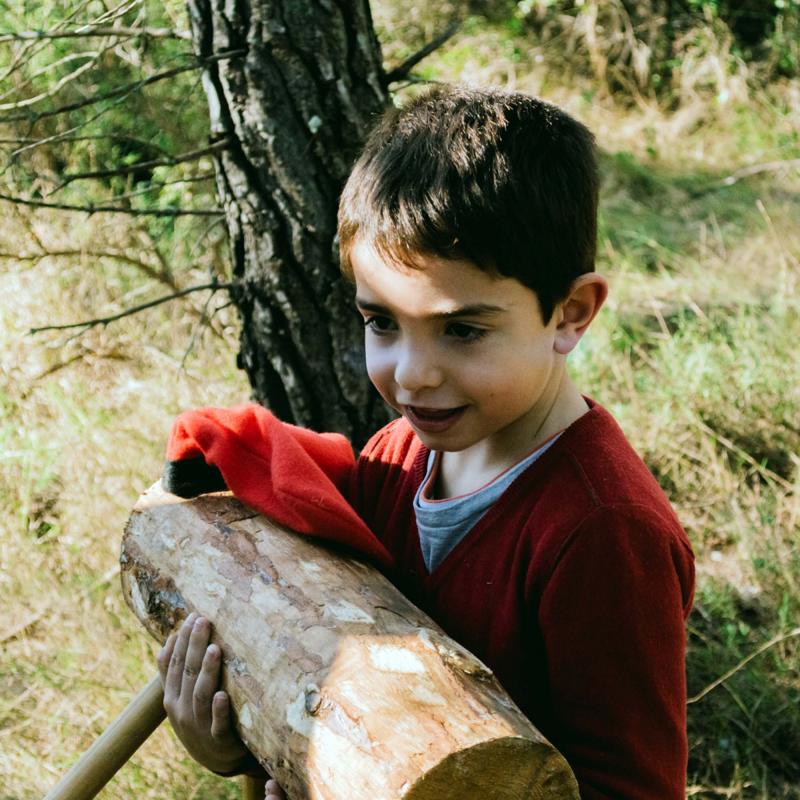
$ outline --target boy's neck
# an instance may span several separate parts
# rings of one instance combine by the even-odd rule
[[[543,397],[538,406],[521,425],[508,431],[508,437],[495,437],[491,443],[484,440],[463,451],[443,452],[435,492],[437,498],[454,497],[472,492],[481,487],[537,449],[553,436],[568,427],[590,409],[565,371],[551,396]]]

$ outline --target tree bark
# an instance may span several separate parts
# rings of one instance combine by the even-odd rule
[[[389,419],[389,413],[369,383],[363,364],[363,331],[353,307],[350,287],[340,278],[335,237],[338,196],[372,119],[390,103],[384,84],[380,48],[373,29],[367,0],[189,0],[195,50],[201,58],[231,54],[209,64],[202,77],[209,104],[213,137],[229,137],[231,144],[217,159],[217,188],[226,212],[235,286],[231,294],[243,322],[239,364],[247,373],[256,398],[284,420],[316,429],[342,432],[358,445]]]
[[[374,569],[305,537],[285,531],[227,495],[207,495],[188,502],[166,493],[157,485],[141,498],[128,523],[121,557],[123,588],[129,605],[159,641],[192,609],[210,618],[225,661],[223,683],[237,712],[237,727],[246,744],[294,800],[463,800],[464,796],[503,800],[578,798],[577,784],[566,762],[517,709],[487,667],[451,639]]]

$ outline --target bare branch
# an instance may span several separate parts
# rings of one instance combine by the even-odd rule
[[[110,91],[47,111],[32,113],[11,114],[0,118],[0,124],[22,121],[29,121],[32,125],[45,118],[67,113],[107,100],[122,97],[153,83],[173,77],[184,72],[200,69],[208,62],[222,60],[235,57],[245,53],[241,50],[237,51],[231,51],[202,59],[192,56],[193,63],[183,66],[174,68],[124,85]]]
[[[171,270],[165,261],[160,256],[159,261],[161,265],[161,269],[121,251],[103,251],[79,249],[57,250],[49,250],[43,249],[39,252],[31,253],[22,253],[0,252],[0,259],[10,260],[20,262],[33,262],[34,265],[47,258],[79,258],[108,259],[127,264],[136,268],[149,277],[165,285],[174,292],[181,290],[176,282]],[[216,337],[221,338],[223,334],[213,325],[213,318],[216,311],[209,317],[207,313],[207,308],[214,295],[212,292],[202,311],[191,307],[190,312],[202,322],[207,323],[209,328]],[[233,304],[231,300],[219,308]],[[157,256],[161,254],[156,251]]]
[[[81,38],[109,36],[132,38],[165,39],[165,38],[191,41],[191,32],[167,28],[145,28],[119,27],[99,27],[87,29],[83,27],[68,31],[42,30],[13,32],[0,34],[0,43],[17,40],[24,41],[31,41],[59,39],[66,38]]]
[[[186,362],[193,349],[200,330],[204,324],[208,324],[209,328],[213,331],[212,321],[208,316],[208,308],[214,296],[213,291],[208,297],[204,303],[200,317],[198,321],[193,327],[190,339],[181,361],[181,369],[185,369]]]
[[[165,284],[174,290],[178,288],[171,276],[165,274],[160,270],[140,259],[135,258],[124,252],[108,251],[99,251],[79,249],[69,249],[67,250],[46,250],[36,253],[14,253],[0,252],[0,259],[19,261],[39,262],[47,258],[72,258],[77,257],[82,258],[111,259],[134,266],[148,276]]]
[[[461,21],[453,21],[445,31],[430,42],[395,68],[386,73],[383,78],[383,83],[386,87],[391,83],[405,79],[413,67],[441,46],[447,41],[461,28]]]
[[[85,206],[68,204],[53,203],[0,194],[0,200],[19,205],[35,207],[84,212],[89,214],[100,213],[119,213],[134,216],[174,217],[181,216],[218,216],[224,214],[224,209],[184,209],[172,207],[160,209],[132,209],[121,207],[94,205],[90,204]]]
[[[38,43],[34,41],[30,41],[25,43],[19,51],[14,57],[4,73],[0,74],[0,84],[2,84],[5,80],[38,52],[46,46],[46,42]],[[81,6],[86,4],[79,4],[66,14],[65,18],[56,23],[55,28],[57,30],[64,27],[72,21],[75,16],[82,10]]]
[[[720,181],[720,185],[727,186],[733,185],[741,179],[747,177],[765,172],[776,171],[783,169],[800,169],[800,158],[786,160],[774,161],[751,165],[737,170],[733,173]]]
[[[137,145],[156,150],[169,157],[169,153],[164,148],[154,142],[125,134],[98,134],[96,135],[75,136],[63,135],[56,138],[51,138],[48,143],[55,141],[62,142],[72,142],[106,140],[113,142],[127,143]],[[37,144],[43,141],[41,138],[33,137],[18,137],[16,138],[0,138],[0,145],[6,144],[15,145]]]
[[[6,84],[9,88],[0,94],[0,100],[12,95],[21,96],[23,92],[23,88],[32,84],[34,80],[56,69],[64,64],[81,59],[90,58],[89,64],[96,62],[101,54],[107,52],[108,47],[99,52],[95,51],[83,51],[70,53],[54,61],[49,61],[40,68],[33,72],[26,75],[20,83],[14,85],[9,81],[0,82]],[[21,101],[17,101],[13,104],[7,104],[5,108],[17,107],[30,104],[27,99]],[[78,69],[87,69],[86,63]],[[49,96],[55,93],[51,88]],[[63,81],[59,81],[60,86],[63,86]]]
[[[103,170],[81,173],[67,174],[62,182],[48,194],[55,193],[74,181],[79,180],[104,178],[146,171],[162,166],[171,166],[181,163],[197,160],[203,156],[225,149],[230,143],[229,138],[223,138],[207,147],[159,160],[155,160],[137,163],[109,170]]]
[[[53,96],[59,92],[66,84],[74,80],[82,74],[92,68],[103,51],[88,51],[78,54],[73,54],[67,58],[71,60],[85,57],[90,59],[54,83],[51,87],[37,95],[14,102],[0,104],[0,110],[7,110],[27,107]]]
[[[70,136],[75,132],[88,125],[104,114],[109,109],[101,109],[100,111],[65,131],[42,138],[25,137],[31,142],[13,151],[8,158],[10,162],[16,160],[21,154],[45,145],[63,141],[69,141],[79,138]],[[127,94],[114,100],[114,106],[124,101]],[[166,153],[162,148],[145,141],[144,143],[152,146]],[[130,141],[141,141],[131,137]]]
[[[215,175],[213,172],[209,172],[194,176],[168,181],[149,181],[147,186],[137,190],[114,196],[114,200],[118,202],[122,200],[126,200],[145,195],[158,190],[166,186],[180,184],[206,181],[214,179]]]
[[[210,290],[215,292],[222,289],[226,290],[232,288],[233,283],[221,283],[214,281],[211,283],[187,288],[169,295],[163,296],[152,301],[130,308],[111,316],[68,324],[38,327],[29,329],[30,335],[49,330],[65,330],[79,328],[89,329],[100,325],[104,326],[120,319],[184,296],[197,291]]]
[[[707,686],[699,693],[687,699],[687,704],[692,704],[697,702],[718,686],[722,684],[739,671],[754,658],[776,644],[780,643],[794,637],[800,636],[800,627],[797,627],[784,634],[778,634],[743,659],[731,669]]]
[[[195,63],[162,72],[134,82],[129,83],[105,93],[99,94],[81,101],[65,105],[55,109],[34,113],[21,113],[0,117],[0,123],[4,123],[23,121],[30,121],[32,125],[42,119],[71,112],[99,102],[124,96],[155,82],[173,77],[184,72],[200,68],[199,64]]]

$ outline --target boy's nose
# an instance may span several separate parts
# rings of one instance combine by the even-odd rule
[[[431,354],[412,348],[402,350],[398,357],[395,366],[394,376],[396,384],[401,388],[411,393],[420,391],[421,389],[434,388],[440,385],[443,379],[443,371]]]

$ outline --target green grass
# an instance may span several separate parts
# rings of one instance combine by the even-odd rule
[[[687,667],[690,696],[697,694],[772,639],[786,636],[737,670],[729,679],[689,706],[689,792],[692,797],[800,798],[800,558],[796,545],[800,538],[800,367],[796,346],[800,338],[800,241],[796,221],[800,216],[797,174],[769,175],[721,187],[716,185],[734,166],[701,175],[622,150],[605,154],[603,162],[605,197],[601,228],[600,265],[612,278],[612,298],[573,360],[571,369],[582,387],[608,404],[674,503],[699,557],[697,599],[689,624]],[[737,143],[723,137],[728,125],[705,133],[709,143],[719,134],[721,150],[736,153]],[[795,157],[795,143],[789,140],[782,156]],[[773,139],[761,116],[763,142]],[[751,143],[758,129],[754,123],[747,127]]]

